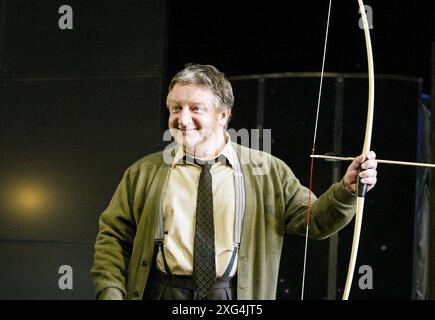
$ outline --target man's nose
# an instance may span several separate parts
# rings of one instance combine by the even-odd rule
[[[180,124],[184,127],[188,125],[192,122],[192,118],[191,115],[190,110],[186,109],[183,109],[180,114],[179,121]]]

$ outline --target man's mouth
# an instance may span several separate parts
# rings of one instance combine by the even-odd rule
[[[199,129],[193,128],[178,128],[179,131],[184,132],[192,132],[197,130]]]

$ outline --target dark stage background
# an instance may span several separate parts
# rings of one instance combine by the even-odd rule
[[[273,1],[259,3],[226,1],[112,1],[0,0],[0,299],[94,299],[90,271],[99,215],[107,205],[125,169],[138,158],[163,147],[162,133],[166,128],[165,97],[168,80],[188,62],[213,64],[232,78],[241,75],[320,71],[328,3],[324,1],[283,2]],[[385,79],[377,83],[377,101],[374,149],[385,157],[413,161],[417,160],[418,120],[421,91],[430,93],[430,43],[433,38],[431,1],[365,1],[374,12],[372,36],[376,74],[407,76],[409,80]],[[414,218],[416,171],[382,167],[378,190],[370,193],[363,232],[360,264],[373,265],[375,289],[362,291],[354,284],[351,299],[411,299],[413,290]],[[262,97],[258,95],[258,81],[234,81],[236,99],[232,127],[237,128],[272,128],[273,144],[272,153],[286,160],[304,184],[309,184],[307,178],[319,78],[267,80]],[[321,120],[320,153],[334,150],[335,108],[341,96],[343,101],[341,149],[344,154],[353,156],[361,149],[366,97],[366,79],[346,80],[344,89],[338,93],[336,78],[330,78],[325,83]],[[341,74],[366,73],[366,53],[362,31],[358,27],[358,1],[337,1],[333,3],[325,71]],[[307,299],[339,298],[345,277],[352,225],[339,235],[336,288],[328,294],[329,241],[310,242]],[[288,235],[285,244],[278,290],[278,299],[298,299],[302,272],[301,239]],[[321,192],[332,180],[332,165],[318,162],[316,192]],[[73,8],[73,30],[61,30],[58,25],[60,6],[65,4]],[[61,289],[59,268],[64,265],[72,266],[74,288]],[[263,111],[258,109],[259,96],[264,100]]]

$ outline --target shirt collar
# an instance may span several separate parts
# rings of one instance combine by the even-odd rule
[[[222,163],[231,165],[233,168],[236,166],[237,156],[233,147],[231,141],[230,135],[225,130],[225,138],[226,142],[224,146],[220,152],[217,157],[218,161]],[[178,146],[171,166],[173,168],[179,164],[193,164],[193,158],[186,154],[181,146]]]

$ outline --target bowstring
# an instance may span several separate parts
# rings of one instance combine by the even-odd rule
[[[322,93],[325,63],[326,59],[326,52],[328,39],[332,1],[330,0],[329,3],[328,13],[325,36],[323,53],[321,73],[320,78],[319,91],[317,103],[317,107],[314,132],[312,148],[312,156],[315,155],[316,142],[319,117],[320,108]],[[305,245],[304,253],[303,272],[302,281],[301,296],[301,300],[304,300],[305,279],[306,273],[306,268],[308,245],[308,240],[310,219],[311,207],[311,200],[312,188],[314,165],[314,157],[311,157],[310,168],[309,188],[308,203],[306,224]]]

